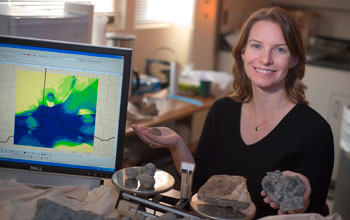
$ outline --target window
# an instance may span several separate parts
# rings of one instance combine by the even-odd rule
[[[135,19],[135,25],[154,24],[172,24],[180,26],[190,26],[191,24],[193,12],[194,0],[136,0]]]

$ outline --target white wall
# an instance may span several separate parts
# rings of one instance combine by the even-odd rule
[[[218,0],[213,0],[209,1],[205,0],[196,0],[196,7],[194,19],[194,27],[191,57],[195,69],[202,69],[213,70],[215,66],[216,44],[216,40],[217,36],[216,32],[217,28],[218,8],[219,2]]]
[[[311,7],[326,8],[330,9],[343,10],[350,10],[350,7],[349,0],[292,0],[294,1],[288,0],[271,0],[274,2],[286,4],[297,5]]]
[[[315,11],[320,14],[320,21],[319,25],[318,34],[331,37],[345,39],[350,40],[350,30],[349,26],[350,16],[350,0],[292,0],[294,1],[286,0],[273,0],[270,2],[274,3],[293,6],[297,6],[302,9]]]
[[[222,17],[221,15],[220,22],[219,33],[227,33],[233,30],[233,28],[238,28],[238,30],[241,26],[250,15],[252,13],[262,7],[265,7],[269,5],[269,1],[267,0],[223,0],[222,2],[221,9]]]
[[[148,58],[162,59],[170,61],[177,60],[180,64],[182,66],[188,63],[190,58],[189,59],[190,44],[192,31],[192,27],[179,27],[173,26],[153,28],[135,28],[134,25],[135,0],[126,0],[126,6],[125,21],[124,28],[121,30],[116,27],[109,27],[106,31],[113,31],[120,33],[134,34],[136,37],[133,48],[133,68],[138,68],[142,74],[145,68],[145,59]],[[170,50],[162,50],[156,51],[160,48],[170,48]]]
[[[332,179],[337,179],[340,153],[340,133],[343,105],[350,105],[350,71],[340,70],[329,68],[310,65],[306,65],[305,76],[303,80],[307,87],[306,94],[306,99],[310,102],[310,106],[318,112],[327,120],[331,127],[333,132],[335,153],[334,169]]]
[[[349,24],[350,18],[350,9],[349,12],[339,11],[332,11],[318,10],[321,15],[320,20],[319,32],[317,32],[321,35],[338,38],[343,39],[350,40],[350,28]],[[350,6],[350,1],[348,1],[348,2]]]

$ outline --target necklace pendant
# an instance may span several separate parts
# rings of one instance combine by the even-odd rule
[[[260,131],[258,130],[260,129],[258,125],[256,128],[255,126],[255,131]]]

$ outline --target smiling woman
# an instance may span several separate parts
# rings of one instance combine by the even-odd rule
[[[267,21],[258,21],[253,27],[250,33],[246,47],[242,51],[242,59],[244,62],[244,66],[246,73],[252,84],[253,91],[258,88],[265,89],[270,89],[274,90],[278,89],[283,90],[284,88],[286,76],[290,68],[292,68],[296,63],[289,51],[288,47],[285,42],[282,31],[278,24]]]
[[[294,213],[312,212],[326,215],[325,204],[333,166],[333,157],[334,153],[332,132],[328,123],[314,110],[307,105],[304,93],[305,87],[301,80],[304,76],[305,62],[305,55],[300,30],[296,22],[285,9],[277,7],[259,9],[250,16],[243,26],[238,40],[233,51],[234,60],[233,71],[234,78],[233,93],[230,97],[225,97],[218,100],[213,104],[206,118],[196,152],[193,158],[183,139],[175,132],[167,128],[159,127],[161,137],[149,134],[150,128],[139,126],[133,127],[137,135],[151,147],[161,147],[170,149],[175,165],[183,161],[191,162],[196,164],[196,170],[194,174],[193,189],[195,193],[211,176],[224,174],[238,176],[242,176],[247,179],[247,185],[251,198],[257,209],[255,218],[278,214],[287,214],[289,210],[280,209],[280,204],[272,201],[262,189],[261,182],[267,172],[279,170],[285,175],[292,176],[300,176],[306,189],[303,195],[304,205],[300,210],[293,210]]]
[[[251,32],[253,26],[259,25],[256,23],[263,22],[275,28],[267,31],[265,30],[262,34],[265,36],[260,36],[264,40],[275,41],[273,46],[272,55],[277,54],[285,54],[291,57],[289,70],[286,79],[285,87],[287,95],[295,102],[306,103],[304,92],[306,88],[304,84],[300,81],[304,76],[306,59],[305,58],[305,49],[304,49],[301,37],[301,32],[298,25],[294,19],[285,20],[282,12],[278,12],[269,14],[267,19],[264,14],[258,14],[257,12],[252,15],[250,20],[246,22],[240,35],[241,35],[233,51],[234,60],[238,61],[234,63],[233,70],[233,74],[235,79],[233,87],[234,87],[234,91],[232,98],[238,101],[244,100],[249,101],[252,97],[252,92],[251,83],[248,77],[244,72],[244,65],[242,53],[250,46],[259,47],[255,49],[266,52],[266,49],[260,47],[264,46],[259,39],[252,39],[253,32]],[[266,56],[260,58],[268,58],[270,63],[272,56]],[[250,41],[257,40],[260,42],[253,41],[253,46]],[[259,31],[258,26],[255,31]],[[284,56],[279,56],[276,58],[283,57]],[[260,27],[261,30],[264,27]],[[279,39],[276,39],[277,35]],[[266,54],[271,55],[268,53],[264,53]]]

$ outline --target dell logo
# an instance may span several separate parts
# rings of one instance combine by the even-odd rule
[[[39,166],[30,166],[30,170],[35,171],[43,171],[41,167]]]

